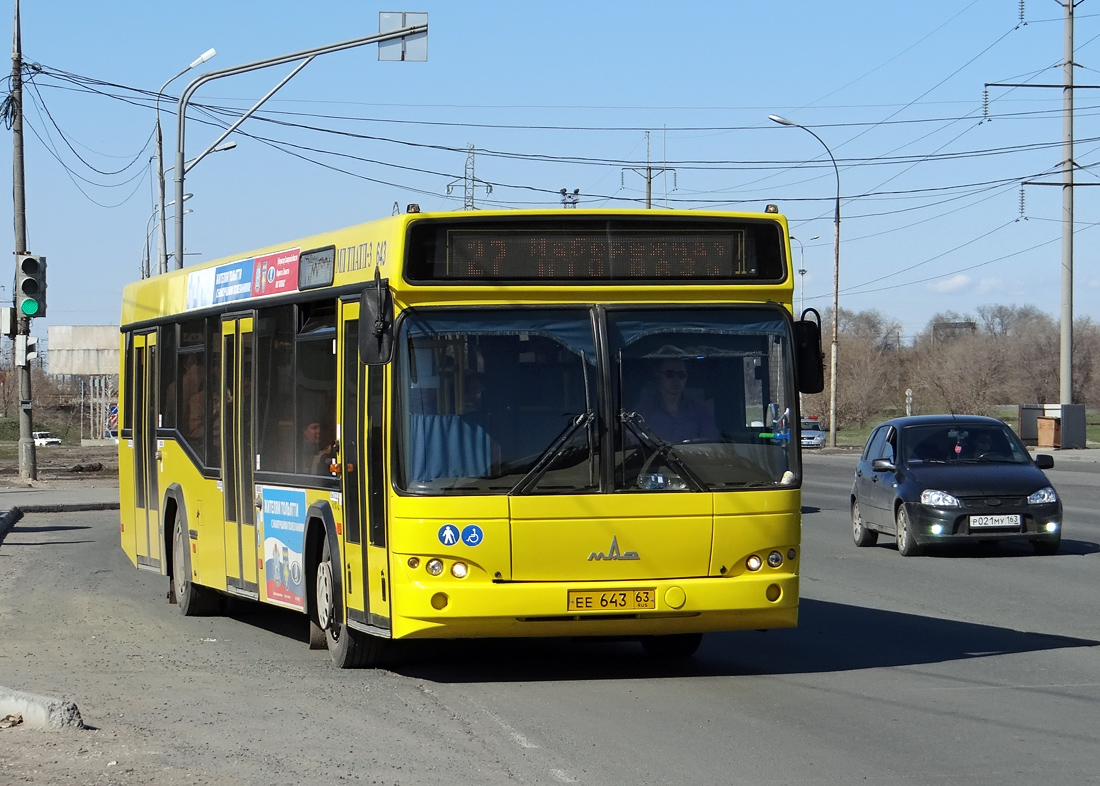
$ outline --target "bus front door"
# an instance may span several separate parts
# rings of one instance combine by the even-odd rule
[[[365,367],[359,357],[359,302],[344,302],[342,306],[340,337],[340,469],[345,537],[344,541],[346,572],[345,600],[349,621],[384,637],[391,626],[385,567],[387,563],[382,444],[382,415],[383,367]]]
[[[162,541],[160,519],[158,479],[158,447],[156,435],[157,419],[157,345],[155,332],[134,335],[132,366],[127,370],[133,381],[133,447],[134,463],[136,551],[138,568],[160,571],[162,562]]]
[[[222,477],[225,527],[226,589],[245,597],[258,598],[258,560],[253,471],[255,461],[253,423],[254,315],[227,315],[222,321],[222,389],[221,393]]]

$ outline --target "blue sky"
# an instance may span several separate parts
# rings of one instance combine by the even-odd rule
[[[644,199],[647,138],[652,166],[676,171],[653,181],[654,206],[757,210],[776,202],[804,244],[806,306],[831,305],[834,173],[821,145],[803,130],[771,124],[766,115],[777,113],[815,129],[839,161],[842,196],[841,307],[875,309],[902,322],[905,337],[918,333],[938,310],[972,311],[981,304],[1032,305],[1056,317],[1060,310],[1061,188],[1026,185],[1021,213],[1021,180],[1060,181],[1062,90],[989,88],[988,120],[983,113],[983,86],[991,82],[1061,83],[1063,8],[1052,0],[1027,2],[1022,25],[1016,0],[820,3],[658,2],[453,3],[428,1],[397,9],[429,13],[428,63],[381,63],[373,46],[325,56],[311,64],[265,106],[266,120],[249,120],[241,131],[274,140],[285,149],[239,134],[235,150],[210,156],[187,175],[187,263],[211,259],[391,214],[393,205],[417,202],[426,210],[461,208],[467,145],[476,145],[476,176],[493,187],[475,191],[478,207],[560,207],[559,188],[580,189],[582,207],[631,206]],[[49,317],[34,324],[114,324],[123,285],[138,277],[154,191],[149,165],[154,114],[148,99],[117,87],[91,92],[49,74],[59,71],[151,92],[211,46],[219,55],[167,88],[172,99],[199,73],[374,33],[384,6],[341,2],[77,2],[73,0],[23,0],[23,56],[46,67],[26,96],[29,249],[49,258]],[[1075,314],[1100,319],[1100,270],[1097,251],[1100,193],[1081,187],[1076,196]],[[244,110],[291,70],[283,66],[208,84],[194,96],[198,104]],[[1077,90],[1076,153],[1080,183],[1098,183],[1100,90]],[[1077,6],[1076,42],[1077,83],[1100,85],[1100,4],[1099,0]],[[219,132],[197,112],[187,123],[188,156],[198,154]],[[163,103],[167,149],[174,149],[174,100]],[[10,157],[0,155],[0,178],[10,182]],[[10,188],[1,192],[3,215],[11,216]]]

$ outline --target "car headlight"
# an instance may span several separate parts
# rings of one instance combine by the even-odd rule
[[[1055,490],[1051,487],[1046,487],[1030,495],[1027,500],[1028,504],[1039,504],[1054,503],[1058,501]]]
[[[937,507],[960,507],[960,502],[956,497],[943,491],[937,490],[929,489],[922,492],[920,499],[921,504]]]

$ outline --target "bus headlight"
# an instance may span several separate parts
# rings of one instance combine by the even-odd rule
[[[749,571],[758,571],[762,566],[762,559],[757,555],[752,555],[746,559],[746,566]]]
[[[468,566],[462,562],[456,562],[452,565],[451,572],[454,577],[461,579],[466,577],[468,573]]]
[[[769,567],[776,568],[780,567],[783,561],[783,555],[778,551],[773,551],[769,553],[767,560]]]
[[[443,571],[443,561],[437,558],[433,558],[427,562],[426,569],[429,574],[433,576],[439,576]]]

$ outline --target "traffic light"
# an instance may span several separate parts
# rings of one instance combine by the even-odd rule
[[[16,282],[16,296],[19,315],[25,317],[43,317],[46,313],[46,260],[45,256],[23,255],[17,255]]]

